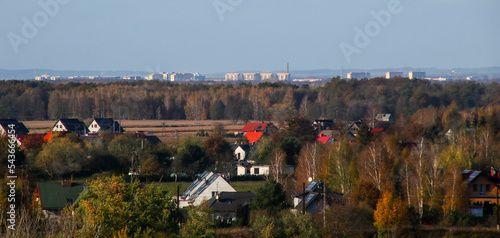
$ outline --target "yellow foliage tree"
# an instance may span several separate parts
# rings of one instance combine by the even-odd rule
[[[384,193],[377,203],[377,207],[374,213],[374,226],[380,230],[384,230],[394,228],[405,223],[407,212],[407,207],[405,203],[398,197],[394,197],[392,193]]]

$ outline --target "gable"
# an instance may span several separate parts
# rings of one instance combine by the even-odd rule
[[[246,135],[245,136],[250,144],[252,144],[256,143],[260,140],[264,133],[262,132],[248,132],[244,134]]]

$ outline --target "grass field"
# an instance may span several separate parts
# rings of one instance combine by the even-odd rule
[[[134,133],[140,131],[158,136],[164,142],[182,138],[183,136],[196,134],[200,131],[208,132],[210,134],[214,127],[218,124],[222,124],[226,130],[227,133],[243,128],[244,125],[242,121],[236,123],[231,120],[121,120],[121,124],[125,131],[125,133]],[[26,127],[30,130],[30,134],[45,134],[49,132],[57,121],[23,121]],[[87,124],[91,123],[91,119],[87,119],[83,121]]]
[[[231,182],[231,186],[238,192],[242,192],[251,191],[255,193],[259,187],[263,185],[266,181],[234,181],[236,182]],[[169,192],[170,195],[176,195],[177,191],[177,185],[181,184],[180,191],[181,195],[182,193],[191,183],[192,182],[180,182],[174,183],[176,182],[167,182],[165,183],[152,183],[160,187]]]

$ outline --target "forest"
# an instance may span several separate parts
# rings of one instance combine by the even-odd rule
[[[60,118],[80,118],[107,117],[136,120],[145,119],[179,120],[183,119],[194,120],[219,119],[242,120],[281,120],[289,113],[295,113],[310,119],[324,118],[348,121],[362,119],[371,112],[384,113],[392,113],[396,118],[400,116],[411,117],[418,109],[447,107],[454,102],[459,110],[485,106],[497,103],[499,99],[499,83],[482,83],[470,81],[461,81],[445,83],[437,83],[426,80],[399,78],[390,79],[378,78],[367,80],[347,80],[335,78],[323,86],[311,88],[306,85],[300,87],[282,83],[262,83],[255,85],[247,83],[221,85],[183,84],[160,81],[124,81],[109,83],[57,83],[30,81],[0,81],[0,118],[15,118],[19,120],[56,120]]]
[[[38,236],[83,237],[234,237],[236,233],[241,237],[362,237],[377,235],[384,237],[445,237],[462,236],[495,237],[498,233],[494,232],[496,207],[492,204],[484,204],[484,217],[476,217],[469,212],[468,185],[461,175],[464,170],[498,171],[500,167],[500,99],[498,83],[482,83],[467,81],[439,84],[424,80],[411,80],[400,78],[389,80],[379,78],[368,80],[351,80],[333,79],[323,87],[298,86],[276,83],[225,85],[184,85],[165,82],[141,81],[99,84],[87,83],[54,84],[28,81],[5,81],[0,88],[1,117],[23,120],[68,117],[88,118],[95,116],[134,119],[226,119],[248,121],[273,120],[280,131],[265,134],[251,156],[258,164],[293,165],[296,171],[291,174],[272,173],[251,204],[250,221],[233,225],[232,233],[211,218],[210,211],[202,207],[178,209],[170,196],[175,191],[163,191],[144,181],[162,179],[174,172],[185,172],[191,176],[206,170],[229,172],[233,160],[224,127],[216,126],[207,139],[191,136],[175,141],[141,147],[140,138],[124,135],[115,137],[104,134],[100,143],[86,143],[75,135],[57,136],[50,142],[30,143],[22,150],[16,150],[19,175],[17,191],[26,219],[24,231]],[[50,224],[40,216],[32,203],[33,185],[36,180],[68,178],[73,175],[85,177],[89,191],[83,196],[78,208],[66,211],[57,224]],[[330,206],[323,217],[289,213],[291,194],[299,193],[309,178],[322,181],[332,190],[344,195],[342,204]],[[317,143],[312,119],[332,118],[340,134],[332,145]],[[369,121],[378,113],[393,113],[396,123],[384,125],[384,132],[377,135],[370,133]],[[140,183],[129,183],[123,175],[132,164],[131,157],[139,159],[144,175]],[[364,122],[354,140],[347,137],[346,122],[360,119]],[[6,208],[7,188],[2,186],[0,198],[3,215]],[[6,157],[7,137],[0,139],[0,157]],[[2,161],[0,171],[4,172],[8,162]],[[7,232],[2,223],[1,232]]]

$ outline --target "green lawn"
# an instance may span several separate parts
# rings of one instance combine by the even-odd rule
[[[231,185],[236,191],[241,192],[251,191],[255,193],[259,187],[263,185],[266,181],[238,181],[234,182],[231,182]],[[167,191],[172,195],[175,195],[177,191],[177,185],[181,184],[180,188],[180,192],[182,195],[182,192],[192,183],[190,182],[176,182],[178,183],[172,182],[167,182],[163,183],[152,183],[154,184],[158,186],[159,186]]]

